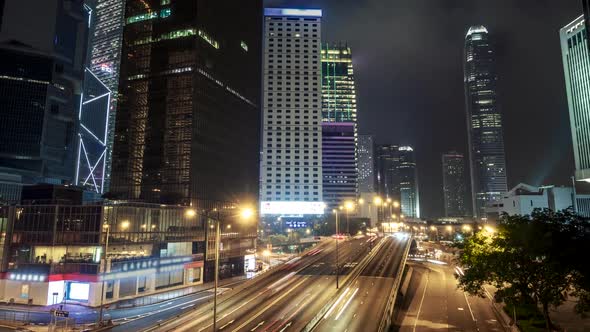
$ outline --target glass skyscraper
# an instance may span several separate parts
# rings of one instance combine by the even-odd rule
[[[347,45],[341,44],[336,44],[332,46],[325,44],[322,49],[321,53],[322,59],[322,118],[324,122],[351,122],[356,123],[357,119],[357,114],[355,85],[351,49]]]
[[[346,200],[355,200],[358,194],[357,140],[356,96],[351,49],[346,44],[336,44],[332,46],[325,44],[321,50],[322,68],[322,137],[323,147],[322,151],[324,200],[330,210],[341,204]]]
[[[443,190],[445,214],[446,217],[463,217],[467,215],[467,207],[466,194],[467,192],[464,155],[456,152],[450,152],[442,155]]]
[[[224,251],[220,269],[230,271],[229,275],[243,274],[244,270],[244,253],[253,247],[257,223],[237,223],[235,209],[239,205],[257,206],[259,193],[261,53],[262,49],[262,0],[254,0],[238,4],[231,1],[159,0],[127,0],[119,85],[119,100],[115,125],[112,176],[110,191],[114,198],[154,203],[190,206],[197,211],[199,216],[214,210],[217,216],[233,223],[232,233],[222,235]],[[209,230],[206,245],[205,280],[211,280],[213,273],[214,243]],[[203,227],[208,218],[195,219],[195,227]]]
[[[417,169],[414,150],[409,146],[400,146],[392,144],[377,145],[377,191],[383,198],[387,198],[400,203],[401,214],[407,217],[420,218],[419,194]]]
[[[588,101],[590,97],[590,55],[588,45],[584,16],[581,16],[561,29],[560,34],[561,46],[569,113],[571,131],[574,151],[575,169],[575,176],[577,180],[590,180],[590,105]]]
[[[112,164],[112,152],[114,135],[117,104],[118,99],[117,95],[119,80],[119,76],[124,22],[125,0],[93,0],[91,47],[89,56],[90,60],[89,69],[112,93],[110,103],[106,145],[107,147],[105,157],[105,191],[108,191]]]
[[[485,217],[484,209],[487,204],[501,197],[507,190],[507,181],[502,122],[502,118],[497,101],[497,95],[496,91],[497,81],[495,53],[491,43],[488,31],[484,26],[471,26],[468,31],[465,38],[464,61],[464,76],[470,167],[474,216],[481,218]]]

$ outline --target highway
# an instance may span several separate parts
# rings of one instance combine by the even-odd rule
[[[335,293],[335,241],[331,239],[328,243],[298,259],[292,260],[275,272],[259,278],[253,283],[244,287],[239,286],[234,290],[226,292],[218,301],[218,312],[217,329],[227,331],[279,331],[287,329],[300,330]],[[157,327],[158,318],[152,316],[144,317],[143,324],[157,325],[144,331],[212,331],[212,305],[200,306],[196,310],[192,313]],[[364,237],[340,241],[339,255],[341,263],[340,274],[345,275],[351,271],[370,250],[369,246],[371,238]],[[128,330],[132,325],[125,324],[118,329],[119,331]]]
[[[502,320],[494,310],[490,299],[470,296],[457,288],[457,281],[453,274],[453,267],[446,265],[435,264],[428,262],[412,262],[408,264],[413,268],[407,294],[402,305],[402,311],[405,315],[401,323],[400,332],[423,332],[439,330],[452,331],[469,331],[490,332],[509,331],[508,327],[502,325]]]
[[[388,298],[397,276],[396,274],[403,260],[402,256],[408,240],[391,237],[386,237],[383,245],[375,256],[363,270],[357,279],[341,293],[334,304],[328,311],[314,331],[376,331],[386,308]]]

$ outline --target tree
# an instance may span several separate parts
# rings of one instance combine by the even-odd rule
[[[497,231],[483,230],[465,241],[465,246],[460,258],[461,264],[466,267],[465,275],[460,278],[459,286],[467,292],[483,296],[483,285],[488,282],[497,288],[496,300],[511,303],[532,304],[541,306],[548,330],[553,328],[549,313],[549,307],[561,305],[569,294],[587,295],[587,273],[587,267],[577,259],[588,239],[588,221],[576,215],[570,210],[556,212],[546,209],[534,211],[531,216],[503,216]],[[584,306],[579,306],[580,311],[584,311]]]

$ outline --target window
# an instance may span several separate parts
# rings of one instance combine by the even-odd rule
[[[246,42],[242,41],[240,43],[241,48],[245,51],[248,52],[248,44],[247,46]]]

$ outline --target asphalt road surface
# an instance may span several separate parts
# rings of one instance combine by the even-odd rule
[[[385,242],[373,259],[363,270],[358,278],[340,294],[334,305],[328,311],[314,331],[376,331],[386,308],[388,298],[397,276],[396,274],[403,260],[403,253],[408,240],[391,237],[385,237]]]
[[[299,330],[305,326],[335,293],[336,269],[336,254],[335,241],[331,240],[329,244],[315,251],[313,250],[301,259],[288,263],[278,271],[258,281],[250,287],[238,291],[232,294],[227,294],[227,299],[218,304],[217,329],[225,331],[272,331]],[[370,251],[370,238],[364,237],[339,242],[340,275],[347,275]],[[157,331],[212,331],[212,319],[211,306],[207,306],[172,323],[161,327]]]
[[[407,293],[401,308],[405,313],[400,328],[400,332],[455,331],[474,331],[485,332],[508,331],[502,324],[500,319],[496,314],[489,298],[472,297],[457,288],[457,281],[454,275],[454,268],[447,265],[440,265],[427,262],[413,262],[409,264],[413,269]]]

